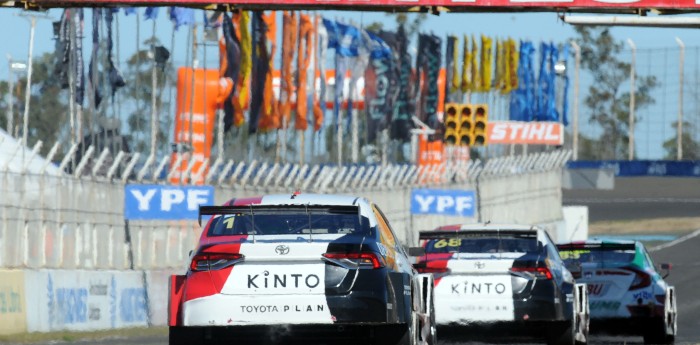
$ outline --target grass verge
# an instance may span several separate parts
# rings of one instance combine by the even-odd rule
[[[168,327],[153,327],[151,328],[128,328],[107,330],[84,332],[78,332],[66,331],[41,333],[39,332],[8,335],[0,335],[0,344],[10,343],[13,344],[27,344],[58,341],[69,343],[79,341],[85,341],[112,338],[131,337],[156,337],[160,336],[167,337],[168,331]]]

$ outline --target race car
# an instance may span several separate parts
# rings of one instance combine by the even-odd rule
[[[191,262],[185,275],[172,276],[169,302],[169,344],[240,344],[311,343],[331,340],[335,343],[398,344],[436,344],[432,295],[433,280],[431,275],[418,273],[380,208],[366,199],[348,196],[295,193],[291,194],[234,199],[222,206],[200,206],[200,217],[209,215],[198,245],[191,255]]]
[[[612,334],[643,335],[645,343],[658,344],[669,344],[674,342],[677,329],[677,314],[675,289],[663,280],[669,272],[670,265],[664,264],[659,267],[667,273],[663,276],[658,273],[650,256],[641,242],[635,241],[588,240],[590,241],[561,244],[558,247],[562,258],[576,279],[587,284],[590,301],[591,326],[593,330]]]
[[[421,273],[432,273],[435,278],[435,301],[436,319],[440,333],[456,335],[463,339],[477,333],[491,337],[495,336],[526,335],[544,338],[550,344],[563,344],[586,343],[588,334],[588,322],[586,292],[585,286],[576,283],[559,256],[556,247],[545,230],[532,226],[487,223],[443,226],[433,231],[420,232],[419,237],[425,250],[425,255],[419,258],[415,266]]]

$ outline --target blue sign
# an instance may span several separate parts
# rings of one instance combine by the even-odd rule
[[[411,214],[429,214],[470,217],[474,217],[475,211],[476,196],[474,190],[453,190],[431,189],[413,189],[411,196]]]
[[[198,210],[200,205],[214,205],[214,188],[211,186],[179,186],[157,185],[127,185],[125,188],[125,218],[131,220],[173,220],[194,219],[198,219]]]

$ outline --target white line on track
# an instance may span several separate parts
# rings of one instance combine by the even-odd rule
[[[689,234],[667,243],[662,244],[654,247],[649,250],[653,252],[667,248],[678,244],[700,235],[700,229]]]

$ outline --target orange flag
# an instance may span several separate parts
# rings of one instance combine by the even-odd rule
[[[309,15],[302,14],[300,17],[300,24],[298,46],[297,71],[298,75],[297,82],[296,113],[295,126],[295,130],[306,130],[308,126],[307,117],[307,111],[308,107],[307,100],[307,71],[310,66],[310,60],[312,52],[312,37],[313,26]]]
[[[294,91],[293,83],[292,66],[296,45],[297,33],[297,19],[296,14],[292,11],[284,11],[283,18],[283,31],[282,54],[282,62],[279,108],[282,118],[281,128],[287,128],[291,115],[291,96]]]
[[[314,75],[312,85],[313,98],[314,102],[313,106],[314,126],[314,131],[319,131],[322,125],[323,121],[323,113],[316,89],[316,75]],[[314,45],[313,53],[315,57],[314,62],[315,66],[320,66],[321,61],[319,56],[315,52],[319,45],[318,38],[318,33],[317,29],[319,26],[319,16],[315,16],[314,21],[314,28],[312,36],[312,40]],[[320,67],[315,67],[314,70],[316,71],[320,71]]]
[[[269,14],[263,15],[263,19],[268,28],[266,36],[267,36],[269,63],[268,73],[267,73],[265,82],[262,109],[260,123],[260,129],[265,130],[276,129],[280,127],[280,120],[277,101],[275,99],[273,87],[273,82],[274,58],[276,51],[276,12],[272,10]]]

